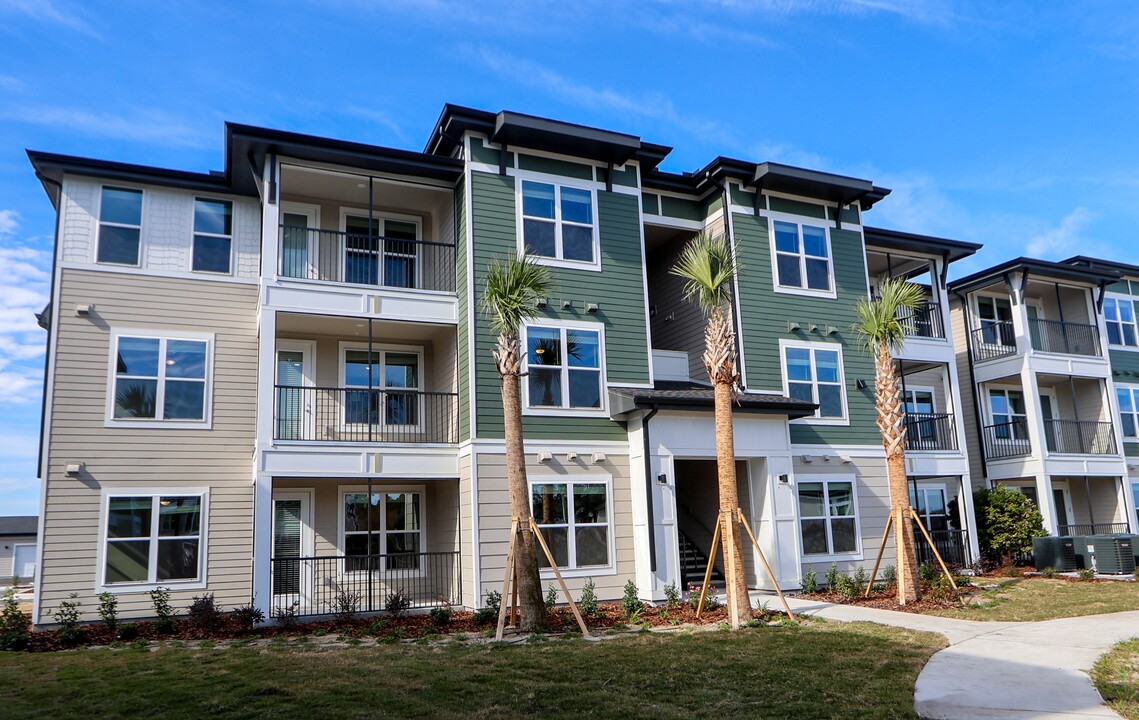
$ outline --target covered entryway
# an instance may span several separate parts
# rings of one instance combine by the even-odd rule
[[[719,495],[716,460],[675,459],[674,463],[675,481],[675,493],[679,563],[683,587],[687,589],[703,582],[719,510]],[[750,517],[750,498],[751,488],[747,462],[736,461],[737,490],[741,508]],[[715,587],[723,587],[723,552],[715,563],[711,584]],[[755,584],[747,544],[744,553],[749,586]]]

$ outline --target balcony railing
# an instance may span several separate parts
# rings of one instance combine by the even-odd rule
[[[1015,333],[1012,321],[984,321],[982,326],[972,330],[972,339],[977,361],[983,361],[1011,355],[1016,353]]]
[[[1072,524],[1058,525],[1058,536],[1084,535],[1104,535],[1125,534],[1129,533],[1128,523],[1118,522],[1116,523],[1092,523]]]
[[[349,556],[344,555],[271,559],[272,587],[271,617],[277,617],[290,612],[300,615],[324,615],[345,612],[372,612],[388,610],[396,595],[408,602],[410,608],[425,608],[461,604],[461,570],[459,552],[398,553]]]
[[[906,429],[906,441],[905,450],[910,451],[924,451],[957,450],[957,439],[952,414],[944,413],[906,413],[905,425]]]
[[[1026,420],[1018,419],[1008,422],[983,426],[983,435],[986,458],[991,460],[1029,455],[1031,450]]]
[[[961,567],[969,565],[968,558],[966,535],[965,530],[944,530],[940,531],[929,531],[934,545],[946,564],[952,567]],[[915,528],[915,552],[919,563],[930,563],[936,565],[936,560],[928,542],[919,530]]]
[[[1045,419],[1046,444],[1049,452],[1075,454],[1116,454],[1117,450],[1113,428],[1110,422],[1068,420],[1062,419]]]
[[[280,231],[278,274],[283,277],[347,284],[400,289],[415,289],[454,292],[456,276],[456,256],[454,244],[281,225]]]
[[[277,385],[273,439],[304,441],[397,443],[458,443],[458,396],[453,393],[424,392],[412,390],[324,387],[302,387]]]
[[[913,311],[903,308],[899,308],[897,318],[901,324],[907,337],[924,338],[945,338],[945,332],[940,304],[936,303],[927,303],[922,307]]]
[[[1041,352],[1069,354],[1088,356],[1102,356],[1098,329],[1095,325],[1030,318],[1029,323],[1031,345],[1034,350]]]

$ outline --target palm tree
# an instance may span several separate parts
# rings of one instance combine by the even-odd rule
[[[917,567],[904,458],[904,446],[906,437],[905,412],[901,390],[900,373],[894,357],[905,341],[905,328],[898,316],[910,317],[925,304],[924,290],[919,286],[901,279],[885,279],[878,285],[878,298],[858,300],[855,309],[858,320],[851,328],[874,358],[876,370],[875,398],[877,420],[886,454],[898,572],[898,601],[901,606],[921,598],[921,589],[917,579]]]
[[[737,268],[729,242],[725,237],[702,232],[686,245],[670,273],[684,279],[683,293],[686,299],[696,304],[707,316],[703,360],[714,388],[714,401],[721,536],[723,540],[729,614],[736,628],[741,620],[750,618],[750,603],[742,559],[742,542],[735,514],[739,504],[737,486],[732,403],[738,390],[739,376],[736,359],[735,335],[731,318],[731,288]]]
[[[522,322],[536,314],[536,298],[547,296],[554,286],[549,268],[535,263],[528,252],[504,262],[493,260],[485,275],[481,306],[497,336],[493,354],[500,377],[503,403],[508,486],[512,515],[520,521],[523,531],[516,536],[515,559],[520,610],[520,629],[524,631],[540,631],[549,628],[540,579],[535,536],[529,532],[531,511],[524,455],[520,390],[522,350],[520,340]]]

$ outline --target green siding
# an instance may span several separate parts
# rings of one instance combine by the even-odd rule
[[[613,184],[628,187],[637,187],[637,175],[636,170],[631,164],[623,170],[614,169],[613,174]],[[597,182],[606,182],[607,168],[597,167],[596,170]]]
[[[518,157],[518,163],[519,169],[577,179],[592,181],[594,177],[592,166],[562,160],[533,156],[520,153]]]
[[[660,213],[659,196],[652,193],[642,192],[642,206],[644,214],[659,215]]]
[[[1126,350],[1109,349],[1109,356],[1111,367],[1115,373],[1128,373],[1130,374],[1117,378],[1117,382],[1132,383],[1139,383],[1139,352]]]
[[[1121,280],[1107,286],[1106,290],[1110,292],[1124,294],[1131,294],[1131,289],[1127,280]]]
[[[710,217],[714,214],[721,211],[724,205],[722,194],[718,193],[710,197],[705,204],[704,218]]]
[[[800,215],[806,217],[825,219],[826,217],[825,206],[778,197],[767,196],[769,209],[774,212],[779,212]]]
[[[482,139],[477,137],[472,137],[470,143],[472,160],[478,162],[498,166],[500,159],[500,152],[498,149],[487,147]],[[507,163],[508,167],[513,167],[513,153],[508,153]]]
[[[792,443],[881,444],[881,438],[875,424],[876,414],[873,399],[874,366],[871,357],[860,348],[849,327],[855,322],[853,306],[867,294],[866,273],[861,237],[857,232],[831,230],[837,299],[827,299],[774,292],[767,221],[749,214],[734,213],[733,218],[738,254],[742,267],[739,278],[742,339],[745,355],[748,388],[758,390],[783,391],[782,366],[779,350],[779,339],[805,340],[842,345],[849,419],[850,426],[832,426],[791,424]],[[802,330],[788,332],[789,321],[799,322]],[[859,390],[855,385],[858,378],[867,381],[867,389]],[[825,326],[837,327],[837,335],[825,335]],[[811,324],[819,326],[819,332],[808,332]]]
[[[753,207],[755,202],[755,192],[746,191],[734,184],[729,185],[732,202],[733,204]]]
[[[859,214],[857,208],[853,207],[848,207],[843,209],[842,220],[843,223],[848,223],[859,224],[860,222]],[[827,219],[834,220],[835,209],[828,206],[826,209],[826,213]]]
[[[459,396],[458,417],[460,442],[471,438],[469,373],[470,349],[469,325],[467,318],[469,307],[468,293],[467,226],[465,180],[461,180],[455,189],[456,219],[457,236],[456,241],[456,281],[458,322],[457,331],[458,353],[458,392]]]
[[[683,219],[697,221],[701,221],[706,217],[703,206],[699,201],[683,199],[665,195],[660,196],[661,208],[661,215]]]
[[[1139,295],[1139,282],[1135,281],[1130,281],[1130,294],[1135,295]]]
[[[1128,457],[1139,457],[1139,443],[1133,442],[1124,442],[1124,454]]]
[[[648,383],[648,356],[644,286],[636,196],[598,192],[598,216],[602,259],[602,272],[556,268],[552,269],[557,286],[542,317],[595,322],[605,325],[606,369],[610,383]],[[472,178],[476,295],[482,290],[478,279],[493,258],[514,254],[517,246],[514,178],[475,172]],[[475,325],[477,436],[498,439],[503,435],[500,383],[491,354],[495,338],[480,313]],[[527,438],[620,440],[628,437],[623,426],[604,418],[525,417],[525,428]],[[598,303],[599,312],[591,315],[585,312],[586,302]],[[561,310],[562,299],[572,300],[574,308]]]

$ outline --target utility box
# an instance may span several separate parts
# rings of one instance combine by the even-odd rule
[[[1093,536],[1091,540],[1095,551],[1096,565],[1097,572],[1103,574],[1125,575],[1134,573],[1136,566],[1136,561],[1133,544],[1133,538],[1129,536]]]
[[[1047,536],[1033,538],[1033,551],[1036,570],[1051,568],[1063,572],[1068,572],[1076,570],[1076,560],[1074,543],[1072,537],[1066,537]]]

